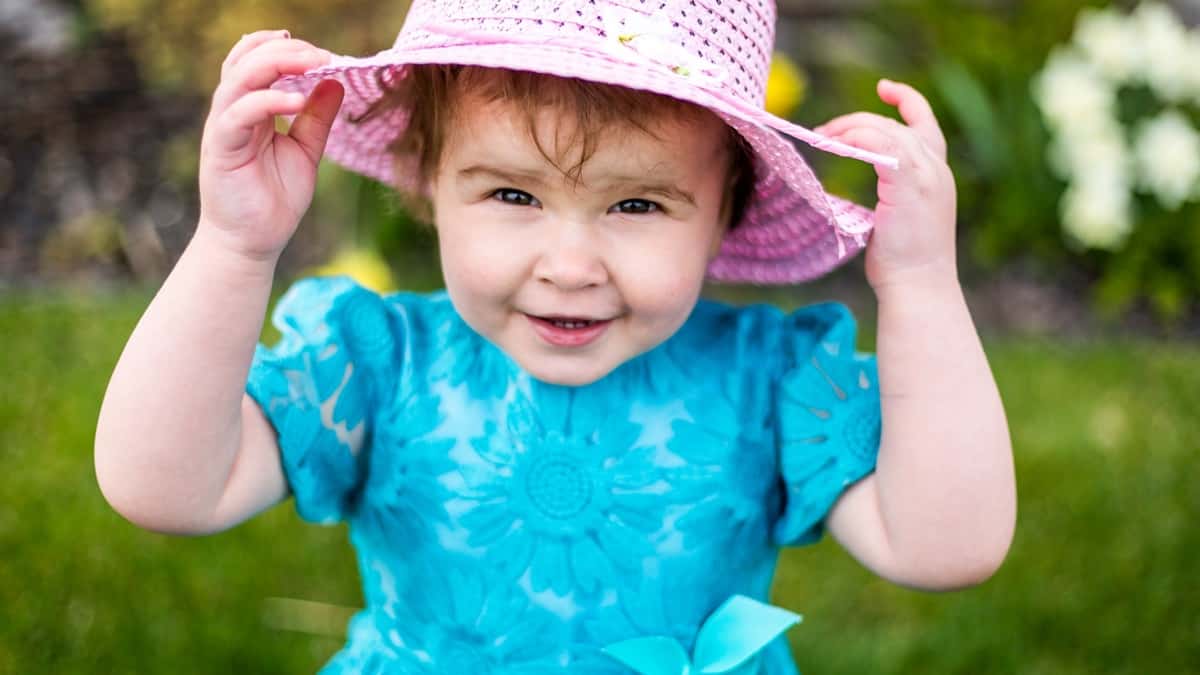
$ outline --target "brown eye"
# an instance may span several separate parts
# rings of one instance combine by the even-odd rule
[[[538,204],[537,200],[528,193],[515,189],[506,188],[497,190],[492,193],[492,198],[507,204],[519,206],[533,206]]]
[[[610,210],[620,213],[627,214],[646,214],[662,210],[660,206],[654,202],[642,199],[629,199],[616,203]]]

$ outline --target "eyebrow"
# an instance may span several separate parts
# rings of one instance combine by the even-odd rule
[[[638,192],[659,194],[695,206],[696,202],[693,194],[668,181],[647,181],[645,177],[624,175],[609,175],[603,186],[611,189],[617,187],[633,188]],[[547,183],[544,172],[515,169],[504,170],[497,167],[481,164],[476,164],[458,171],[457,176],[461,179],[469,179],[477,177],[488,177],[514,183],[525,181],[543,186]]]

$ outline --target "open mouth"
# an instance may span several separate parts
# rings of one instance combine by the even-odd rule
[[[532,324],[535,331],[544,341],[552,345],[562,347],[580,347],[591,343],[601,336],[612,320],[599,320],[576,317],[553,316],[547,317],[526,315]]]
[[[566,329],[580,329],[592,326],[601,322],[596,320],[578,319],[561,319],[538,317],[534,317],[552,324],[556,327]]]

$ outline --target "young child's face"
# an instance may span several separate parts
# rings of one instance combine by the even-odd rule
[[[446,287],[457,310],[473,329],[492,341],[539,381],[580,386],[596,381],[626,361],[661,344],[683,324],[698,299],[708,263],[716,255],[726,225],[727,137],[723,123],[713,115],[697,121],[664,120],[648,134],[630,125],[606,129],[576,184],[542,155],[528,131],[526,119],[502,101],[466,100],[449,128],[431,190]],[[547,108],[537,120],[538,139],[551,157],[556,157],[556,133],[564,146],[573,128],[573,119]],[[574,166],[582,150],[568,147],[562,166]]]

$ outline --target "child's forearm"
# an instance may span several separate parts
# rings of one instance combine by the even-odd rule
[[[892,554],[920,585],[965,585],[988,577],[999,565],[1009,548],[1015,521],[1015,485],[1010,439],[1000,397],[957,278],[950,274],[875,289],[878,300],[878,363],[882,404],[883,432],[876,476],[880,517]]]
[[[241,442],[241,408],[246,379],[271,289],[275,259],[252,259],[224,248],[218,233],[201,224],[190,244],[136,326],[111,377],[98,420],[95,453],[97,476],[107,500],[120,512],[138,525],[158,530],[186,532],[201,530],[222,496]]]

